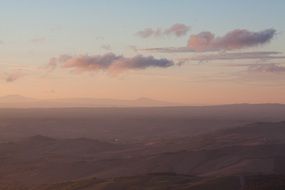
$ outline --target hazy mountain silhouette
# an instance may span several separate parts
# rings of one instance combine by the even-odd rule
[[[144,97],[132,100],[107,99],[85,98],[77,98],[55,99],[36,99],[22,96],[18,95],[9,95],[7,96],[0,97],[0,108],[42,108],[46,107],[48,108],[53,107],[57,108],[62,107],[127,107],[162,106],[178,106],[182,104],[161,101],[152,99]]]
[[[6,95],[8,96],[4,96],[0,97],[0,103],[6,103],[21,102],[31,102],[38,101],[38,100],[33,98],[17,95]]]

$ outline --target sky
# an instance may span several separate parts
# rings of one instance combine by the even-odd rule
[[[241,1],[231,0],[147,0],[143,1],[135,0],[48,0],[1,0],[0,13],[0,97],[13,94],[37,98],[67,98],[82,97],[124,99],[133,99],[144,97],[173,102],[185,103],[191,105],[230,104],[235,103],[285,103],[285,22],[284,0],[245,0]]]

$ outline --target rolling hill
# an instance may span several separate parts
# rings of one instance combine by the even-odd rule
[[[285,147],[284,138],[285,122],[274,123],[268,122],[266,123],[256,123],[239,127],[223,129],[193,137],[157,141],[156,143],[140,143],[130,144],[116,142],[112,143],[83,138],[71,139],[57,139],[39,135],[13,142],[0,144],[0,158],[2,166],[0,172],[0,184],[4,187],[12,184],[30,189],[34,187],[46,189],[70,189],[83,186],[90,189],[121,189],[125,189],[133,187],[139,187],[143,184],[150,189],[165,189],[169,188],[182,189],[208,189],[216,183],[216,187],[240,188],[240,180],[244,178],[248,181],[260,181],[257,185],[267,184],[267,181],[254,176],[283,176],[285,172]],[[270,181],[275,179],[268,177],[268,184],[277,184]],[[253,187],[252,183],[247,183],[249,189]]]

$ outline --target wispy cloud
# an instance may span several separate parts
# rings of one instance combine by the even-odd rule
[[[257,64],[249,65],[248,67],[248,71],[250,72],[267,73],[285,73],[285,67],[278,64],[272,63],[265,63],[263,64]]]
[[[200,34],[191,35],[185,47],[170,47],[142,49],[148,51],[152,51],[164,53],[190,52],[203,52],[228,51],[260,46],[270,42],[276,34],[276,29],[267,29],[262,31],[256,32],[249,31],[245,29],[236,29],[227,33],[223,36],[216,36],[212,33],[207,31],[199,33]]]
[[[144,38],[154,37],[158,37],[162,35],[162,33],[161,29],[156,29],[148,28],[144,28],[146,29],[137,32],[136,34],[141,37]]]
[[[5,80],[6,82],[11,83],[9,82],[14,82],[25,76],[25,75],[22,71],[16,70],[18,71],[6,72],[8,73],[3,73],[1,78]]]
[[[101,46],[102,49],[107,51],[111,51],[112,50],[111,45],[107,44],[105,44]]]
[[[281,59],[285,59],[285,57],[281,52],[267,51],[269,52],[263,51],[259,51],[261,52],[256,51],[258,52],[232,52],[230,53],[226,52],[211,54],[205,54],[189,57],[191,58],[185,58],[185,60],[199,61],[202,62],[212,61],[219,60],[243,60],[248,59],[248,60],[252,59],[259,60],[264,60]]]
[[[175,35],[173,36],[180,37],[186,35],[190,29],[190,27],[184,24],[178,23],[175,24],[166,29],[156,28],[157,29],[150,28],[146,28],[143,30],[137,32],[136,34],[141,37],[144,38],[154,37],[158,37],[170,35]]]
[[[180,37],[186,35],[190,29],[190,27],[184,24],[176,23],[178,24],[175,24],[169,28],[164,31],[165,34],[168,35],[174,35],[178,37]]]
[[[156,48],[151,48],[137,49],[141,51],[151,52],[166,53],[180,53],[195,52],[195,51],[186,47],[160,47]]]
[[[138,52],[138,48],[134,45],[131,45],[127,47],[134,52]]]
[[[44,37],[37,37],[39,38],[34,38],[30,40],[30,42],[36,44],[40,44],[45,43],[47,39]]]
[[[118,73],[123,72],[129,70],[142,70],[148,68],[165,68],[170,67],[176,65],[172,60],[164,59],[157,59],[151,56],[146,57],[141,55],[138,55],[134,57],[129,57],[119,56],[112,53],[101,55],[92,55],[94,56],[84,55],[76,56],[64,55],[50,59],[49,66],[52,70],[58,66],[62,68],[70,69],[81,72],[93,72],[102,71],[112,73]]]

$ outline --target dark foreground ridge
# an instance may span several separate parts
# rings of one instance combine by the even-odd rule
[[[163,190],[175,189],[206,190],[256,190],[275,190],[284,189],[285,161],[285,122],[279,122],[267,121],[248,124],[241,124],[237,120],[245,120],[241,116],[235,120],[229,120],[216,117],[212,119],[208,116],[193,120],[188,111],[178,116],[172,114],[168,111],[155,113],[159,119],[151,117],[148,113],[138,111],[132,114],[119,112],[123,118],[116,116],[117,111],[107,113],[114,119],[110,125],[108,118],[103,120],[102,115],[94,113],[87,115],[82,112],[69,110],[73,114],[74,123],[67,121],[72,117],[67,114],[44,113],[26,116],[7,113],[11,117],[2,118],[0,128],[6,136],[9,128],[21,131],[28,135],[29,130],[22,130],[32,128],[42,134],[28,137],[22,136],[17,138],[7,139],[0,144],[0,189],[7,190],[124,190],[130,189]],[[66,136],[44,135],[44,130],[58,133],[62,124],[68,124],[73,125],[65,128],[65,132],[75,133],[82,130],[92,135],[105,134],[106,138],[99,139],[94,138]],[[203,126],[204,133],[197,132],[197,126]],[[37,123],[46,126],[38,129],[33,124]],[[136,138],[126,139],[135,134],[142,134]],[[120,121],[126,125],[118,125]],[[218,126],[222,126],[213,128],[209,126]],[[235,125],[229,125],[231,121]]]
[[[141,190],[209,190],[276,190],[284,190],[285,186],[285,175],[265,175],[243,176],[232,176],[211,178],[182,175],[166,173],[167,174],[160,173],[158,174],[148,174],[139,176],[125,177],[112,178],[108,179],[103,179],[91,178],[74,181],[65,182],[56,184],[48,185],[42,185],[34,188],[16,187],[8,186],[4,189],[33,190],[134,190],[132,189]]]

